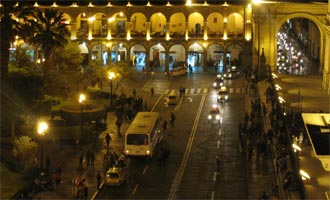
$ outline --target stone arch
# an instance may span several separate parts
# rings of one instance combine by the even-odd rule
[[[220,13],[216,12],[212,12],[207,16],[208,34],[212,34],[219,35],[219,34],[224,32],[224,28],[223,24],[224,18]]]
[[[129,50],[131,58],[130,58],[133,67],[145,67],[146,65],[147,51],[147,47],[142,43],[134,43],[136,44],[132,44]]]
[[[190,36],[196,36],[201,35],[203,30],[202,29],[204,25],[204,18],[202,14],[198,12],[192,12],[188,17],[188,31]]]
[[[146,32],[147,28],[146,27],[147,18],[146,17],[143,13],[139,12],[136,13],[135,13],[131,16],[130,20],[132,24],[132,31],[131,33],[133,36],[135,31],[137,33]]]
[[[125,61],[127,60],[128,49],[128,45],[125,43],[120,42],[116,44],[113,44],[111,50],[111,54],[112,62]]]
[[[166,48],[163,44],[159,43],[154,43],[152,44],[151,44],[148,51],[149,56],[150,66],[152,68],[156,68],[160,66],[164,66],[165,64],[167,55],[166,54]]]
[[[179,43],[175,44],[172,44],[169,48],[169,67],[172,68],[183,66],[186,62],[186,49],[184,45]],[[172,64],[171,62],[172,59]]]
[[[186,18],[184,14],[182,13],[175,13],[170,16],[170,28],[169,26],[171,36],[176,34],[183,35],[185,34],[186,26]]]
[[[163,32],[164,28],[165,25],[166,27],[166,20],[167,20],[165,15],[163,13],[159,12],[157,13],[153,13],[155,14],[151,15],[150,20],[150,24],[151,22],[150,26],[151,34],[156,33],[158,33]]]
[[[227,61],[229,62],[227,63],[231,66],[241,67],[243,59],[242,55],[244,48],[244,47],[241,43],[237,42],[233,42],[226,45],[226,51],[228,55],[230,52],[230,56]]]
[[[314,23],[318,29],[320,34],[320,64],[319,69],[320,73],[323,69],[324,61],[324,53],[325,49],[324,44],[325,32],[323,24],[324,24],[320,19],[310,14],[306,13],[294,13],[285,16],[278,20],[276,24],[275,31],[274,40],[276,41],[277,39],[277,34],[284,23],[289,19],[300,18],[304,18],[308,19]],[[275,44],[275,50],[277,51],[277,47]],[[274,59],[275,59],[276,62],[276,56]],[[276,42],[273,43],[277,44],[276,43]]]
[[[99,12],[98,12],[93,15],[94,19],[91,23],[92,23],[92,33],[93,37],[106,37],[107,35],[107,20],[108,20],[105,13]]]
[[[242,15],[238,13],[234,12],[235,13],[231,13],[227,18],[227,24],[228,35],[234,35],[243,34],[244,30],[244,21]]]
[[[193,67],[203,67],[204,57],[204,49],[203,44],[201,44],[197,42],[192,42],[194,43],[189,43],[187,50],[188,56],[187,60],[188,66],[191,65]]]

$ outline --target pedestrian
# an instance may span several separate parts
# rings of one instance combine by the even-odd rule
[[[88,183],[86,179],[83,179],[83,194],[85,199],[89,198],[88,197]]]
[[[92,167],[94,167],[95,157],[95,155],[93,151],[91,151],[90,154],[90,162],[92,163],[90,163]]]
[[[269,200],[269,198],[267,194],[265,193],[267,192],[263,192],[261,196],[260,195],[259,200]]]
[[[168,121],[164,120],[163,125],[163,131],[165,132],[167,129],[167,122]]]
[[[153,87],[150,89],[151,95],[152,98],[154,95],[154,89]]]
[[[89,167],[91,163],[91,154],[89,150],[86,152],[86,160],[87,164],[86,162],[87,167]]]
[[[117,119],[115,123],[117,127],[117,132],[120,137],[121,133],[120,129],[122,124],[122,120],[118,118]]]
[[[170,123],[173,129],[174,126],[174,123],[176,119],[175,115],[172,111],[170,118]]]
[[[78,179],[74,177],[71,181],[71,195],[74,196],[78,193],[77,192]]]
[[[216,158],[217,172],[220,172],[220,156],[217,155]]]
[[[48,176],[49,174],[50,170],[49,172],[50,168],[50,159],[51,158],[47,157],[45,163],[45,169]]]
[[[79,158],[79,168],[81,168],[83,167],[82,164],[83,166],[84,154],[82,151]]]
[[[106,141],[107,149],[109,149],[110,143],[110,142],[112,139],[110,135],[109,134],[108,132],[105,137]]]
[[[77,189],[77,196],[76,197],[80,199],[81,198],[84,196],[84,182],[85,178],[84,180],[78,180]]]
[[[136,96],[136,92],[137,94],[135,87],[132,92],[133,97],[135,98]]]
[[[98,171],[96,176],[97,182],[97,188],[99,191],[101,182],[102,177],[101,176],[100,171]]]
[[[62,170],[62,169],[61,165],[58,165],[56,169],[56,174],[57,172],[59,176],[61,176]]]

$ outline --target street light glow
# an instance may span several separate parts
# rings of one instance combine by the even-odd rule
[[[40,135],[44,135],[45,132],[48,128],[48,124],[46,122],[42,121],[43,122],[39,122],[38,127],[38,134]]]
[[[86,99],[86,96],[84,94],[80,94],[79,99],[79,103],[83,103]]]
[[[111,80],[115,78],[115,73],[113,72],[109,72],[109,74],[108,78]]]

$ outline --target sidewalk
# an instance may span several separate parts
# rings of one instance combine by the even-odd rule
[[[106,133],[109,133],[112,139],[110,143],[110,150],[115,152],[119,156],[124,148],[123,144],[124,140],[123,134],[128,127],[129,122],[124,122],[121,127],[121,137],[117,133],[117,128],[115,124],[116,118],[115,114],[112,111],[107,114],[107,130],[101,133],[97,139],[97,149],[95,152],[95,156],[94,167],[88,167],[84,163],[82,169],[79,166],[79,158],[82,153],[86,154],[87,150],[92,151],[93,142],[91,141],[85,145],[76,145],[64,144],[61,146],[55,142],[48,142],[44,149],[44,160],[48,157],[50,158],[50,171],[54,171],[59,164],[63,170],[61,177],[62,181],[56,189],[52,191],[43,191],[36,194],[28,194],[33,195],[33,199],[72,199],[77,197],[76,187],[71,183],[75,179],[86,179],[88,183],[88,199],[91,199],[97,190],[97,181],[96,176],[98,171],[101,171],[102,180],[104,176],[103,173],[105,170],[103,166],[103,161],[104,155],[107,152],[105,138]],[[158,99],[160,95],[156,93],[152,98],[149,91],[143,91],[138,88],[136,88],[137,95],[142,96],[144,101],[148,104],[147,110],[151,110],[150,105],[154,105]],[[135,85],[133,84],[124,84],[123,87],[127,95],[131,94],[133,89],[128,85]]]

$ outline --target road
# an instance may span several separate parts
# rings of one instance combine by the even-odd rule
[[[164,135],[164,141],[171,151],[171,155],[166,166],[160,166],[157,156],[150,161],[135,159],[128,159],[127,164],[127,181],[125,185],[117,188],[113,187],[104,187],[97,198],[101,199],[156,199],[223,199],[227,198],[236,199],[248,199],[248,180],[247,167],[245,161],[245,157],[240,152],[238,146],[238,124],[243,118],[245,111],[246,98],[244,98],[245,92],[244,81],[242,78],[234,80],[226,80],[225,83],[229,91],[229,98],[228,102],[219,104],[222,114],[222,120],[221,124],[209,124],[207,118],[209,110],[216,101],[212,84],[215,74],[200,74],[190,77],[175,77],[169,81],[165,80],[150,80],[142,87],[147,90],[154,86],[156,93],[164,94],[155,108],[156,111],[161,113],[162,120],[168,120],[172,111],[176,116],[175,126],[170,128]],[[164,103],[165,96],[173,89],[178,90],[181,86],[186,88],[186,96],[175,106],[169,106]],[[221,162],[219,171],[217,171],[216,158],[219,154]]]

